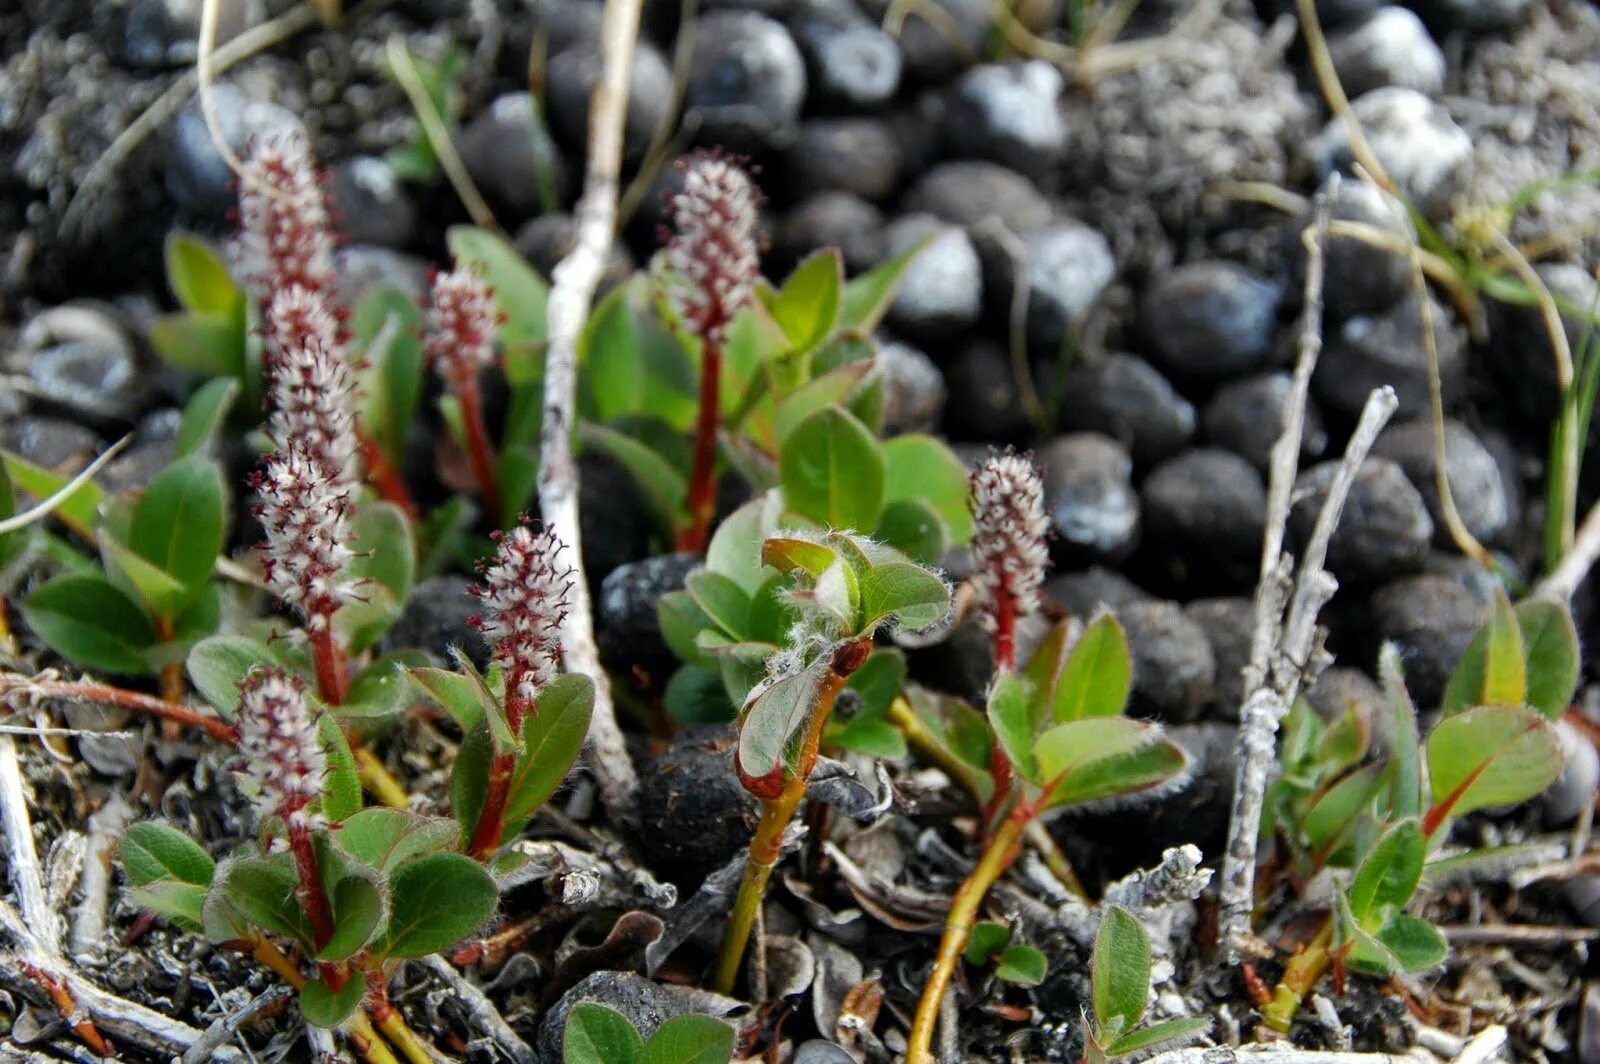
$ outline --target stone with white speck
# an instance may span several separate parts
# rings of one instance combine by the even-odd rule
[[[1431,215],[1445,210],[1468,176],[1473,157],[1473,141],[1443,106],[1413,88],[1389,86],[1370,91],[1353,101],[1351,107],[1376,158],[1424,212]],[[1308,149],[1321,178],[1336,170],[1349,171],[1353,160],[1345,121],[1335,116],[1313,140]]]

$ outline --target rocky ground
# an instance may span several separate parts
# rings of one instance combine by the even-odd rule
[[[1136,655],[1135,712],[1165,720],[1197,759],[1196,779],[1171,801],[1058,822],[1060,842],[1095,887],[1189,841],[1216,856],[1226,829],[1241,682],[1266,504],[1264,469],[1288,392],[1312,195],[1343,168],[1334,217],[1402,234],[1384,199],[1350,175],[1348,133],[1323,104],[1291,15],[1274,0],[1144,0],[1112,40],[1062,56],[1085,9],[1069,0],[1025,2],[1008,36],[983,0],[926,0],[890,35],[883,0],[706,0],[695,15],[677,142],[743,152],[760,167],[771,277],[817,246],[838,245],[855,273],[931,235],[880,336],[891,426],[939,432],[974,459],[998,444],[1031,447],[1045,472],[1055,572],[1044,593],[1059,612],[1117,611]],[[131,429],[136,443],[102,478],[110,488],[140,485],[168,456],[186,381],[154,360],[142,334],[172,299],[161,279],[161,243],[171,229],[227,233],[232,181],[192,101],[128,150],[105,154],[139,114],[191,70],[199,5],[191,0],[17,0],[0,32],[0,445],[48,467],[73,468]],[[396,34],[422,60],[461,59],[449,105],[466,169],[517,246],[546,273],[566,250],[571,220],[540,196],[543,176],[566,207],[578,187],[600,8],[587,0],[378,0],[352,6],[342,30],[308,29],[229,70],[215,88],[222,128],[235,147],[261,132],[303,128],[325,162],[346,243],[339,262],[347,298],[382,280],[419,292],[448,227],[469,217],[446,181],[398,174],[389,154],[415,137],[411,106],[386,70],[385,45]],[[1443,241],[1471,264],[1491,259],[1497,210],[1530,183],[1600,168],[1600,12],[1580,0],[1318,0],[1332,58],[1374,151]],[[1310,694],[1324,712],[1380,698],[1372,676],[1379,642],[1399,644],[1418,704],[1432,705],[1491,601],[1492,580],[1455,550],[1435,486],[1423,314],[1406,259],[1342,236],[1328,248],[1327,321],[1290,533],[1300,543],[1365,396],[1380,383],[1396,388],[1400,411],[1361,471],[1329,560],[1342,588],[1324,617],[1339,663]],[[928,953],[929,905],[961,878],[951,796],[913,762],[892,766],[907,809],[808,857],[778,894],[771,982],[794,993],[793,1032],[834,1035],[846,991],[877,970],[891,1010],[914,1005]],[[1550,345],[1534,311],[1483,298],[1475,314],[1437,286],[1428,297],[1447,417],[1447,473],[1467,527],[1517,580],[1538,575],[1555,375]],[[668,967],[654,983],[632,975],[639,942],[607,921],[643,898],[592,913],[525,903],[526,934],[483,968],[488,991],[517,1029],[552,1061],[562,995],[579,984],[642,1015],[734,1008],[686,987],[694,973]],[[1490,1019],[1511,1026],[1515,1060],[1600,1060],[1600,992],[1585,942],[1469,943],[1418,1005],[1441,1028]],[[747,799],[705,733],[649,738],[637,742],[650,821],[634,840],[607,841],[608,866],[674,885],[685,900],[744,843]],[[631,702],[646,707],[673,664],[653,625],[655,596],[681,582],[686,561],[661,557],[622,473],[586,457],[586,571],[598,595],[600,646]],[[222,836],[242,834],[216,755],[181,746],[164,750],[162,787],[123,740],[86,740],[27,752],[44,848],[115,794]],[[158,927],[104,966],[106,984],[200,1024],[268,984],[260,970]],[[1065,963],[1036,991],[982,989],[969,1026],[972,1059],[1074,1061],[1083,966]],[[1594,301],[1600,186],[1581,180],[1538,196],[1507,227],[1511,239],[1540,246],[1539,272],[1574,306]],[[1597,926],[1600,877],[1440,894],[1440,921]],[[673,114],[679,7],[655,0],[633,70],[625,146],[631,176]],[[434,651],[472,640],[462,574],[425,582],[388,644]],[[1593,746],[1555,792],[1515,817],[1472,822],[1481,843],[1565,831],[1594,798]],[[988,682],[985,638],[973,625],[911,658],[914,679],[973,698]],[[670,166],[639,175],[613,269],[642,265],[653,252]],[[1411,1038],[1400,999],[1364,989],[1339,1004],[1361,1047],[1395,1049]],[[458,1026],[459,1006],[434,978],[417,971],[396,1000],[443,1032]],[[435,775],[450,746],[422,720],[391,742],[391,757]],[[63,1046],[49,1014],[3,1000],[18,1046]],[[225,40],[290,10],[277,0],[227,2]],[[535,158],[528,70],[533,43],[551,140]],[[419,426],[413,487],[439,497],[428,426]],[[564,816],[542,829],[581,846],[598,840]],[[304,1059],[287,1024],[263,1058]],[[857,1045],[868,1060],[888,1059],[870,1031]]]

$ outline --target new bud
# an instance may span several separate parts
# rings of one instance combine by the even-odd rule
[[[560,651],[559,627],[566,613],[572,570],[558,564],[562,544],[549,527],[532,528],[525,517],[516,527],[498,535],[496,557],[481,570],[482,583],[472,591],[483,602],[484,614],[473,621],[493,647],[495,659],[505,674],[509,717],[519,722],[522,708],[533,704],[539,689],[556,677]]]
[[[282,668],[257,666],[241,682],[237,724],[244,775],[254,783],[259,818],[281,816],[291,828],[314,827],[306,807],[321,796],[327,773],[326,755],[319,741],[317,723],[307,702],[302,681]]]
[[[1006,454],[990,456],[972,475],[970,483],[971,502],[975,525],[971,548],[976,571],[973,580],[985,618],[991,629],[1009,627],[1010,623],[1037,610],[1048,557],[1046,542],[1048,526],[1041,479],[1029,456]]]
[[[749,297],[760,267],[757,234],[758,192],[744,169],[731,159],[708,154],[695,157],[686,168],[684,190],[671,200],[670,215],[674,232],[665,249],[667,263],[677,276],[668,293],[679,315],[700,338],[720,344],[730,321]]]

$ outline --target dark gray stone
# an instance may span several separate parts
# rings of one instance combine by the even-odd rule
[[[1072,368],[1062,385],[1061,428],[1071,431],[1096,431],[1117,439],[1129,448],[1136,464],[1144,468],[1182,450],[1193,439],[1196,418],[1193,406],[1173,389],[1170,383],[1146,361],[1130,355],[1113,353]]]
[[[977,441],[988,444],[1018,443],[1028,435],[1030,426],[1021,401],[1021,393],[1005,350],[990,340],[979,338],[963,346],[945,366],[948,395],[945,411],[945,430],[958,439]]]
[[[1266,493],[1261,473],[1245,459],[1221,449],[1195,448],[1159,464],[1144,481],[1140,493],[1146,529],[1153,542],[1197,562],[1206,559],[1236,562],[1259,557],[1266,508]]]
[[[1516,529],[1516,515],[1512,512],[1497,461],[1471,431],[1457,420],[1445,422],[1446,472],[1454,504],[1468,531],[1482,543],[1503,543]],[[1425,500],[1435,526],[1435,539],[1442,546],[1452,543],[1445,521],[1444,508],[1437,485],[1433,424],[1429,418],[1389,425],[1376,442],[1371,453],[1398,463]]]
[[[19,339],[36,400],[71,417],[99,422],[133,423],[150,397],[151,376],[141,368],[131,337],[111,315],[90,305],[70,304],[49,309],[36,315],[23,327]]]
[[[552,274],[557,264],[569,254],[575,243],[575,222],[570,214],[562,212],[542,215],[531,220],[517,232],[514,243],[517,249],[535,269],[548,279]],[[608,289],[627,280],[633,273],[634,262],[625,245],[615,241],[604,266],[601,281],[602,289]]]
[[[884,233],[886,255],[893,256],[924,241],[928,242],[904,270],[900,288],[887,315],[890,326],[913,339],[947,344],[977,323],[982,311],[982,268],[978,254],[965,231],[928,215],[907,215],[889,224]]]
[[[337,249],[334,254],[335,289],[339,303],[346,308],[353,308],[373,289],[381,285],[395,286],[421,303],[427,293],[430,264],[417,256],[389,248],[370,245],[350,244]]]
[[[985,0],[928,0],[942,12],[932,19],[914,9],[907,12],[897,35],[906,78],[923,84],[943,83],[982,55],[993,27],[993,12]],[[890,8],[891,0],[864,0],[863,5],[872,21],[880,24]]]
[[[1423,499],[1396,464],[1384,458],[1370,458],[1357,470],[1343,514],[1329,542],[1328,568],[1343,584],[1368,585],[1381,583],[1417,570],[1427,557],[1434,527]],[[1330,460],[1304,471],[1295,482],[1295,499],[1290,512],[1289,529],[1297,550],[1307,542],[1339,464]]]
[[[1446,65],[1443,53],[1428,33],[1420,18],[1404,7],[1386,5],[1361,22],[1329,36],[1328,45],[1335,69],[1347,94],[1354,98],[1387,85],[1408,88],[1430,96],[1438,94],[1443,88]]]
[[[1556,357],[1540,309],[1532,306],[1524,307],[1498,301],[1486,301],[1490,324],[1489,366],[1502,395],[1535,432],[1545,434],[1557,414],[1559,390],[1556,375]],[[1587,312],[1600,298],[1594,276],[1586,267],[1573,263],[1544,263],[1534,268],[1555,298],[1573,312],[1560,314],[1569,347],[1574,353],[1582,349],[1588,327],[1586,323]]]
[[[666,1021],[687,1011],[683,999],[661,986],[631,972],[601,971],[587,976],[567,991],[543,1017],[539,1026],[536,1047],[545,1064],[556,1064],[563,1060],[562,1041],[567,1018],[573,1007],[580,1003],[591,1002],[607,1006],[619,1012],[647,1039]]]
[[[1272,372],[1229,382],[1217,390],[1205,407],[1202,417],[1204,435],[1207,441],[1241,456],[1264,472],[1269,467],[1271,451],[1282,431],[1283,417],[1292,392],[1292,378],[1288,372]],[[1301,458],[1306,461],[1320,457],[1327,448],[1328,438],[1314,404],[1308,396],[1302,437]]]
[[[1358,315],[1378,314],[1390,309],[1414,290],[1409,259],[1356,238],[1330,234],[1324,254],[1325,274],[1323,301],[1327,318],[1335,323]],[[1388,206],[1385,194],[1372,185],[1345,177],[1340,180],[1329,218],[1371,226],[1403,240],[1415,239],[1415,232],[1402,207],[1398,214]],[[1315,224],[1315,208],[1309,208],[1285,227],[1283,245],[1292,268],[1293,293],[1298,297],[1303,288],[1305,266],[1308,254],[1303,238],[1304,231]]]
[[[455,668],[451,650],[458,649],[466,653],[480,669],[488,666],[489,648],[477,629],[470,624],[471,619],[483,613],[482,602],[470,592],[471,580],[456,576],[439,576],[422,581],[413,588],[399,617],[380,642],[379,649],[384,653],[407,649],[421,649],[443,666]]]
[[[942,374],[925,353],[904,343],[889,341],[879,345],[876,360],[877,371],[882,375],[884,390],[883,435],[890,436],[906,432],[930,432],[937,426],[947,398],[947,392]]]
[[[1385,384],[1394,388],[1399,403],[1396,416],[1403,418],[1423,417],[1431,410],[1428,378],[1429,370],[1419,301],[1412,295],[1381,315],[1354,317],[1326,333],[1325,346],[1312,379],[1315,392],[1326,408],[1352,418],[1357,417],[1372,390]],[[1468,356],[1464,337],[1443,305],[1429,298],[1442,392],[1447,405],[1458,395],[1466,372]]]
[[[1067,132],[1057,104],[1065,84],[1060,71],[1038,60],[977,66],[963,75],[952,93],[946,134],[955,155],[995,161],[1040,181],[1050,175],[1066,149]]]
[[[822,192],[804,200],[788,211],[776,232],[773,254],[789,269],[818,247],[838,247],[842,253],[847,271],[851,275],[863,272],[884,258],[884,214],[876,207],[850,192]]]
[[[1392,178],[1425,214],[1433,215],[1446,209],[1453,196],[1460,190],[1470,170],[1473,154],[1472,139],[1455,121],[1445,107],[1414,89],[1394,86],[1378,88],[1352,100],[1351,108],[1374,155]],[[1336,170],[1349,172],[1353,161],[1345,121],[1335,115],[1307,148],[1321,178]]]
[[[580,484],[579,494],[580,528],[583,551],[583,571],[590,578],[592,594],[596,591],[601,574],[608,574],[622,565],[645,557],[649,549],[651,521],[644,511],[632,475],[608,457],[595,452],[585,452],[578,460]]]
[[[221,221],[235,205],[235,175],[214,145],[197,97],[189,102],[167,128],[165,178],[168,190],[180,206]],[[235,154],[243,155],[254,137],[306,134],[304,128],[292,111],[272,101],[254,98],[230,82],[215,83],[211,94],[222,139]]]
[[[104,442],[92,429],[74,422],[50,417],[27,416],[10,419],[0,424],[0,440],[4,447],[30,462],[61,473],[73,473],[97,456],[106,447]]]
[[[783,147],[792,142],[807,91],[807,78],[803,58],[783,25],[753,11],[719,10],[702,15],[686,95],[687,114],[698,123],[698,137],[702,142],[727,145],[731,150],[750,151]]]
[[[553,131],[581,156],[586,153],[590,99],[599,78],[601,65],[597,44],[578,44],[550,58],[546,73],[548,111]],[[670,67],[659,51],[647,41],[640,40],[633,54],[624,122],[624,157],[634,162],[643,158],[658,127],[667,120],[673,96],[673,80]]]
[[[1036,350],[1052,357],[1058,353],[1069,331],[1079,326],[1118,271],[1109,243],[1097,230],[1065,216],[1026,232],[1021,239],[1021,273],[1027,289],[1026,324],[1028,342]],[[995,318],[1009,321],[1014,297],[1018,264],[1016,255],[979,229],[978,245],[985,262],[985,286]]]
[[[1209,378],[1231,376],[1259,368],[1270,352],[1280,288],[1237,265],[1223,261],[1194,262],[1174,269],[1153,282],[1144,300],[1140,328],[1157,360],[1174,375],[1187,378]]]
[[[870,201],[883,201],[889,197],[899,183],[901,162],[898,146],[882,122],[871,118],[813,118],[801,124],[797,138],[787,154],[786,176],[797,198],[832,190],[847,191]]]
[[[790,19],[789,26],[807,63],[812,91],[822,103],[856,111],[876,109],[892,100],[900,84],[903,63],[898,43],[877,25],[864,17],[852,3],[807,0]]]
[[[1547,828],[1559,828],[1572,823],[1586,809],[1592,806],[1600,785],[1600,755],[1593,741],[1566,720],[1555,722],[1554,728],[1564,754],[1564,762],[1560,777],[1536,799],[1542,814],[1541,819]]]
[[[385,160],[369,156],[357,156],[333,169],[328,191],[330,203],[340,233],[346,240],[401,249],[410,242],[415,231],[416,209],[406,188]]]
[[[1530,7],[1530,0],[1417,0],[1416,6],[1423,15],[1445,31],[1460,30],[1475,33],[1513,30],[1525,24]]]
[[[1053,214],[1049,202],[1026,177],[997,163],[981,160],[955,160],[940,163],[922,175],[906,194],[905,203],[907,211],[931,214],[951,223],[972,227],[992,218],[1019,240],[1045,225]]]
[[[625,675],[635,668],[641,669],[663,686],[677,664],[677,659],[661,634],[657,609],[662,595],[683,587],[686,576],[701,564],[701,556],[690,553],[676,553],[656,556],[625,564],[610,572],[603,580],[596,600],[597,642],[606,668]]]
[[[1062,607],[1072,615],[1086,621],[1104,609],[1114,613],[1133,603],[1154,601],[1150,595],[1116,571],[1097,565],[1081,571],[1054,575],[1047,579],[1042,589],[1043,596],[1049,602]]]
[[[1075,433],[1056,438],[1042,448],[1036,457],[1044,483],[1044,499],[1054,535],[1050,545],[1059,565],[1119,561],[1133,551],[1140,533],[1140,502],[1131,482],[1132,460],[1125,448],[1111,438],[1093,433]]]
[[[731,726],[680,731],[660,754],[646,762],[640,778],[639,808],[644,819],[638,836],[645,860],[656,874],[678,885],[685,892],[694,890],[710,874],[748,845],[752,828],[760,812],[760,802],[742,787],[731,761],[737,734]]]
[[[500,95],[463,127],[455,142],[470,176],[489,198],[519,219],[533,217],[543,209],[540,190],[541,173],[552,182],[559,197],[571,182],[570,168],[557,144],[547,138],[543,148],[549,155],[542,161],[535,157],[535,100],[528,91]]]
[[[203,4],[200,0],[146,0],[128,7],[123,40],[123,56],[133,66],[154,67],[184,66],[195,63]],[[264,19],[266,10],[260,0],[240,0],[218,6],[215,43],[219,47]]]
[[[1184,615],[1204,633],[1210,645],[1215,663],[1215,679],[1214,698],[1208,715],[1220,720],[1237,721],[1246,694],[1242,672],[1250,659],[1254,606],[1252,599],[1241,597],[1198,599],[1183,606]]]
[[[1470,592],[1448,578],[1426,574],[1396,581],[1379,590],[1371,599],[1372,622],[1383,640],[1394,643],[1400,651],[1406,685],[1418,707],[1429,708],[1439,705],[1451,672],[1487,617],[1486,607]]]
[[[1206,633],[1175,603],[1160,600],[1128,604],[1116,612],[1126,633],[1133,662],[1133,687],[1129,705],[1130,714],[1181,724],[1194,720],[1215,696],[1216,660]]]

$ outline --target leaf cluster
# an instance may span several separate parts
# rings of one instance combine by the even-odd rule
[[[1087,1032],[1085,1051],[1085,1064],[1101,1064],[1135,1054],[1141,1054],[1191,1041],[1207,1031],[1210,1021],[1202,1017],[1173,1019],[1151,1024],[1143,1023],[1150,991],[1151,960],[1148,938],[1139,922],[1129,911],[1117,905],[1105,905],[1091,958],[1091,1011],[1086,1018]]]
[[[568,1014],[563,1034],[563,1057],[567,1064],[727,1064],[732,1058],[735,1045],[735,1031],[730,1025],[714,1017],[702,1015],[682,1015],[667,1020],[646,1041],[623,1014],[607,1006],[591,1002],[580,1002]]]

